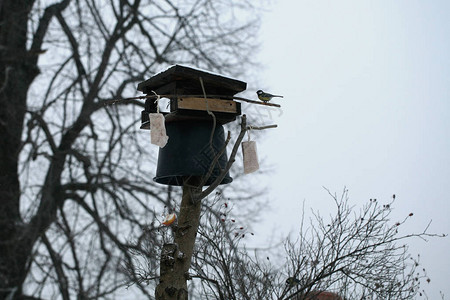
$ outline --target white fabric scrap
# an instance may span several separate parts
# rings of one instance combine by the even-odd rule
[[[151,143],[158,146],[162,148],[166,145],[169,137],[166,135],[165,120],[164,116],[160,113],[150,113],[149,116],[150,121]]]
[[[245,142],[242,142],[243,161],[244,165],[244,174],[248,174],[257,171],[259,168],[259,166],[257,154],[256,142],[254,141],[249,141]]]

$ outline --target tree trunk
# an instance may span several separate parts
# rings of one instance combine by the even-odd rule
[[[21,193],[19,181],[18,168],[19,155],[22,144],[21,140],[26,109],[27,92],[30,85],[39,72],[37,67],[26,48],[28,17],[33,1],[13,0],[5,0],[0,2],[0,300],[8,297],[15,298],[22,293],[22,285],[26,276],[32,248],[29,241],[23,235],[24,226],[20,214],[20,197]]]
[[[174,229],[175,236],[173,244],[165,244],[161,253],[160,268],[160,281],[155,292],[155,296],[157,300],[188,300],[187,282],[190,278],[188,273],[190,266],[195,242],[200,220],[201,207],[201,203],[200,199],[195,199],[194,195],[198,195],[202,188],[198,186],[200,180],[199,178],[190,178],[183,186],[183,193],[178,220],[178,224]]]

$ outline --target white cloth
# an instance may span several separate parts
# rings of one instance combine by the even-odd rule
[[[243,164],[244,162],[244,174],[248,174],[257,171],[259,168],[259,166],[257,154],[256,142],[254,141],[249,141],[245,142],[242,142]]]
[[[150,123],[151,143],[158,146],[162,148],[166,145],[169,137],[166,135],[165,120],[164,116],[160,113],[150,113],[149,115]]]

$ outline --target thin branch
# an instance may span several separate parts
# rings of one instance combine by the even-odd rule
[[[199,186],[204,186],[205,184],[212,174],[218,161],[220,158],[224,153],[229,142],[231,138],[230,132],[228,131],[227,137],[225,141],[224,145],[221,150],[217,153],[211,163],[208,171],[206,175],[204,176],[203,177],[201,182]]]
[[[241,130],[239,136],[238,136],[234,145],[226,166],[225,168],[212,184],[198,195],[195,197],[195,201],[200,201],[200,200],[205,198],[206,197],[216,189],[231,168],[234,162],[235,162],[235,158],[240,145],[245,135],[247,128],[246,115],[244,114],[241,119]]]
[[[61,295],[64,300],[70,300],[70,298],[68,288],[68,279],[64,272],[62,265],[62,261],[60,256],[53,248],[45,233],[41,235],[41,238],[49,253],[52,263],[53,266],[57,275],[58,280],[57,278],[58,285]]]
[[[118,103],[132,100],[147,99],[156,99],[158,96],[162,98],[171,98],[176,97],[180,98],[195,97],[204,97],[204,95],[196,95],[188,94],[184,95],[174,94],[162,94],[157,96],[155,95],[148,95],[132,97],[118,99],[114,98],[110,99],[102,99],[101,103],[106,106],[107,105],[113,105]],[[274,103],[270,103],[261,101],[257,101],[235,96],[223,95],[209,95],[209,94],[205,96],[208,98],[218,98],[232,100],[238,100],[246,102],[253,104],[262,105],[266,106],[281,107],[281,105]]]
[[[63,0],[63,1],[51,5],[46,8],[42,17],[40,18],[38,27],[33,37],[33,40],[31,45],[30,52],[36,52],[41,51],[41,47],[44,41],[45,36],[47,32],[48,27],[53,17],[54,16],[64,10],[69,4],[71,0]],[[38,56],[32,56],[35,64],[37,62]]]

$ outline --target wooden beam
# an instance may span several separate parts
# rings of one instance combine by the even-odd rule
[[[184,109],[205,111],[209,110],[215,112],[238,113],[237,108],[236,102],[232,100],[228,100],[208,98],[206,99],[204,98],[190,97],[177,98],[178,103],[177,108],[180,109]]]

